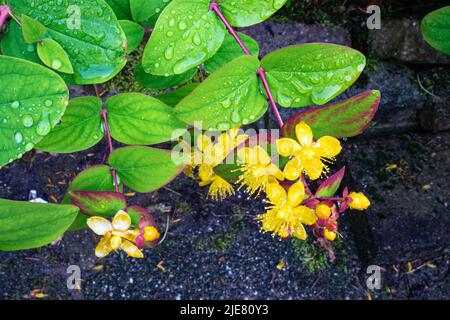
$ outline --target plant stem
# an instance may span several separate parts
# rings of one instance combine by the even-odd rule
[[[252,54],[245,45],[240,37],[222,13],[219,7],[219,4],[213,1],[210,5],[210,10],[214,11],[224,24],[228,30],[238,43],[246,55],[252,55]],[[272,109],[275,115],[277,121],[280,128],[282,128],[284,124],[274,99],[271,91],[263,68],[259,68],[257,75],[261,78],[266,92]]]
[[[10,13],[9,8],[7,5],[3,5],[1,6],[0,7],[0,31],[2,30],[4,23],[8,17]]]
[[[107,119],[107,110],[103,107],[101,113],[104,123],[105,130],[107,137],[109,149],[109,153],[110,155],[113,151],[112,138],[111,139],[110,128]],[[116,170],[112,167],[111,171],[113,178],[116,192],[120,192],[117,175]]]

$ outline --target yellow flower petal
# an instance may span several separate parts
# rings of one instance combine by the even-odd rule
[[[313,140],[313,133],[310,127],[305,122],[301,122],[297,124],[295,129],[296,135],[298,141],[302,147],[306,147],[311,145]]]
[[[306,224],[310,225],[314,224],[317,220],[317,216],[315,214],[313,210],[305,206],[299,206],[294,209],[294,214],[299,217],[301,222]]]
[[[212,146],[212,141],[210,137],[202,134],[203,135],[199,135],[197,138],[196,144],[198,149],[202,151],[206,150],[207,148]]]
[[[302,163],[304,167],[303,168],[306,173],[311,180],[315,180],[319,178],[322,174],[324,170],[325,169],[326,169],[322,161],[319,156],[315,156],[312,152],[306,149],[302,151],[302,153],[300,157],[301,159],[301,163]]]
[[[111,238],[109,234],[108,234],[103,237],[102,238],[98,244],[95,250],[95,254],[98,258],[102,258],[108,255],[112,250],[112,249],[110,245],[110,238]]]
[[[305,195],[305,190],[303,182],[300,180],[292,185],[289,189],[288,192],[288,205],[292,207],[296,207],[302,203],[304,199]]]
[[[300,159],[298,157],[294,157],[287,163],[283,171],[285,178],[292,181],[298,179],[302,173],[303,169]]]
[[[268,198],[271,203],[277,206],[282,206],[285,202],[287,197],[285,189],[280,185],[275,183],[272,183],[268,185],[266,189],[266,193]]]
[[[112,236],[110,242],[110,247],[115,251],[119,249],[122,243],[122,238],[119,236]]]
[[[249,136],[244,134],[241,134],[235,137],[235,146],[237,146],[244,142],[244,141],[248,140]]]
[[[112,231],[113,227],[110,221],[102,217],[94,216],[96,217],[91,217],[87,219],[87,224],[90,229],[95,233],[98,235],[104,235],[108,232]]]
[[[203,181],[208,181],[212,178],[214,174],[213,169],[211,166],[206,164],[202,164],[199,168],[199,178]]]
[[[295,140],[288,138],[282,138],[277,140],[277,149],[279,154],[284,157],[292,156],[296,154],[301,148],[301,146]]]
[[[129,241],[125,240],[124,240],[120,248],[127,253],[127,255],[133,258],[143,258],[143,254],[141,250],[135,245]]]
[[[129,215],[125,211],[121,210],[114,216],[112,223],[114,230],[125,231],[126,231],[130,228],[131,224],[131,219]]]
[[[295,227],[292,231],[292,235],[297,238],[301,240],[306,240],[307,236],[306,230],[305,230],[304,226],[300,223],[295,226]]]
[[[332,158],[336,156],[341,152],[342,148],[340,143],[339,140],[333,137],[328,136],[324,136],[317,140],[315,144],[315,148],[319,151],[321,157]]]

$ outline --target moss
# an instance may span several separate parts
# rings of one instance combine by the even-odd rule
[[[202,239],[197,242],[196,247],[199,250],[211,250],[216,253],[220,254],[224,253],[233,242],[237,239],[239,234],[245,227],[244,220],[243,222],[244,217],[243,213],[240,212],[239,209],[234,209],[230,224],[227,230],[225,231],[209,237],[206,239]]]
[[[329,264],[327,252],[322,249],[310,241],[304,241],[296,239],[292,239],[292,244],[296,258],[302,263],[306,270],[310,274],[314,274],[322,271],[328,268]]]

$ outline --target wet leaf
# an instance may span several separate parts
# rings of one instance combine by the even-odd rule
[[[193,92],[180,102],[175,109],[179,118],[186,123],[192,125],[199,121],[204,129],[228,130],[241,125],[255,122],[267,111],[267,101],[260,92],[257,75],[257,71],[259,67],[259,61],[256,57],[250,56],[243,56],[234,60],[213,74],[196,88]]]
[[[337,192],[344,177],[345,171],[345,167],[344,167],[339,170],[339,171],[328,178],[323,182],[321,184],[318,188],[315,195],[316,197],[329,198],[334,196]]]
[[[35,147],[37,149],[49,152],[62,153],[71,153],[85,150],[97,144],[104,137],[104,129],[102,125],[101,113],[102,101],[96,97],[81,97],[70,100],[66,111],[59,124]]]
[[[173,163],[170,151],[148,147],[133,146],[131,147],[124,147],[116,150],[109,156],[109,162],[112,167],[116,169],[123,183],[134,191],[144,193],[155,191],[172,181],[184,168],[184,163]]]
[[[121,19],[132,20],[132,18],[129,0],[105,0],[106,3],[111,7],[115,14],[117,18],[117,19]]]
[[[190,1],[178,0],[174,0],[165,8],[157,22],[155,28],[145,49],[142,64],[144,68],[145,72],[157,75],[164,75],[181,74],[191,69],[196,67],[214,55],[220,47],[223,41],[225,34],[225,28],[223,24],[209,8],[209,0],[194,0]]]
[[[0,55],[0,106],[2,111],[0,115],[0,167],[11,162],[30,150],[46,136],[61,118],[65,111],[68,100],[68,90],[64,82],[56,73],[42,66],[20,59]]]
[[[146,0],[129,0],[132,16],[134,21],[141,23],[149,24],[149,21],[155,21],[159,16],[165,7],[169,4],[171,0],[154,0],[150,1]]]
[[[55,41],[51,39],[43,39],[37,46],[37,53],[42,62],[49,67],[57,71],[71,74],[74,72],[71,63],[67,54],[61,46]]]
[[[38,21],[26,15],[22,15],[21,18],[22,27],[22,31],[23,37],[26,43],[35,43],[42,39],[42,37],[46,34],[47,30],[47,28],[42,24]]]
[[[79,210],[76,206],[23,202],[0,199],[0,250],[21,250],[40,247],[50,243],[63,234],[73,222]]]
[[[145,72],[141,64],[137,64],[134,70],[134,74],[135,78],[143,87],[153,89],[162,90],[182,84],[193,78],[197,72],[197,68],[191,69],[183,73],[178,75],[164,76],[153,75]]]
[[[284,107],[303,107],[313,105],[322,105],[330,101],[344,91],[355,82],[363,70],[366,62],[365,57],[362,53],[348,47],[332,44],[312,43],[308,44],[288,47],[275,51],[264,57],[261,64],[265,71],[269,84],[277,103]]]
[[[269,18],[285,4],[288,0],[238,0],[240,1],[232,0],[220,0],[220,7],[224,15],[230,23],[232,25],[238,27],[243,27],[257,24]]]
[[[188,84],[173,91],[162,95],[157,96],[158,99],[171,107],[175,107],[178,103],[188,95],[196,88],[198,87],[199,83],[195,83]]]
[[[136,23],[128,20],[119,20],[119,24],[121,25],[122,29],[124,32],[127,40],[128,46],[126,52],[126,53],[130,53],[137,49],[139,46],[144,36],[144,31],[143,27]]]
[[[11,21],[8,28],[7,33],[3,34],[2,38],[0,42],[0,46],[2,54],[31,61],[36,63],[41,64],[41,62],[36,52],[36,44],[27,44],[24,39],[22,33],[22,29],[15,21]]]
[[[425,39],[432,47],[449,55],[450,55],[450,6],[447,6],[432,12],[423,19],[421,27],[423,35]]]
[[[102,0],[93,0],[89,1],[79,0],[68,1],[64,0],[59,1],[37,0],[9,0],[8,4],[16,15],[25,14],[37,20],[47,27],[47,35],[61,45],[68,54],[74,70],[74,79],[77,84],[85,84],[102,83],[112,78],[122,69],[126,62],[124,55],[126,46],[125,36],[111,8]]]
[[[211,59],[207,60],[204,64],[205,71],[210,74],[222,67],[236,58],[241,56],[245,54],[240,46],[231,34],[227,33],[225,37],[224,41],[221,47],[215,55]],[[257,42],[253,39],[245,34],[238,33],[241,38],[246,46],[255,57],[259,57],[259,46]]]
[[[374,117],[378,109],[381,99],[380,91],[374,90],[361,93],[346,100],[306,110],[295,115],[286,121],[282,129],[282,135],[286,137],[290,137],[295,139],[295,126],[302,121],[306,122],[311,128],[314,134],[314,138],[318,139],[323,136],[332,136],[337,138],[352,137],[361,134],[367,127]]]
[[[108,114],[108,122],[110,126],[112,137],[120,142],[131,145],[147,145],[160,143],[176,138],[184,133],[186,125],[175,117],[174,109],[155,98],[138,93],[124,93],[112,97],[106,101],[106,107]]]

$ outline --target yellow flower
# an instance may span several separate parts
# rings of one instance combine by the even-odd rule
[[[112,223],[108,220],[102,217],[97,216],[91,217],[87,220],[87,225],[97,234],[103,236],[96,248],[95,253],[97,257],[102,258],[108,255],[112,250],[116,251],[120,249],[126,252],[128,256],[135,258],[143,258],[143,254],[139,248],[134,243],[137,237],[140,233],[140,229],[133,230],[129,230],[131,225],[131,218],[125,211],[121,210],[113,218]]]
[[[241,143],[248,139],[248,135],[238,134],[238,129],[232,129],[218,137],[214,143],[208,135],[200,135],[197,139],[196,144],[196,148],[193,152],[191,160],[191,167],[198,167],[198,174],[200,181],[200,186],[205,186],[210,185],[208,193],[209,196],[216,200],[220,200],[225,198],[230,195],[234,194],[234,190],[231,184],[219,176],[214,172],[214,168],[221,164],[230,152]]]
[[[310,127],[304,121],[297,124],[295,129],[298,142],[289,138],[282,138],[277,141],[277,147],[280,155],[286,157],[293,157],[286,165],[284,169],[284,174],[287,180],[295,180],[299,178],[302,172],[306,173],[310,179],[315,180],[319,178],[324,171],[328,173],[328,167],[324,164],[324,160],[330,162],[341,152],[341,146],[339,141],[335,137],[325,136],[320,138],[314,142],[313,137],[313,133]]]
[[[270,232],[283,238],[293,236],[304,241],[307,236],[306,231],[303,224],[311,225],[315,223],[317,218],[313,210],[305,206],[299,205],[304,201],[305,191],[304,186],[302,181],[298,181],[290,187],[287,193],[283,187],[276,183],[272,183],[267,186],[266,191],[269,201],[272,205],[267,208],[269,210],[264,214],[259,216],[258,218],[262,223],[261,229],[268,232]]]
[[[351,192],[347,197],[348,198],[352,200],[350,201],[346,201],[347,205],[352,209],[359,210],[366,210],[370,205],[371,204],[369,199],[362,193]]]
[[[277,179],[283,182],[284,178],[282,171],[275,165],[271,161],[271,159],[267,152],[260,146],[255,146],[251,148],[247,147],[239,149],[237,153],[240,160],[244,163],[240,169],[243,173],[236,182],[240,184],[239,189],[246,186],[246,192],[253,196],[256,192],[258,196],[260,192],[265,190],[269,183],[277,183]]]

